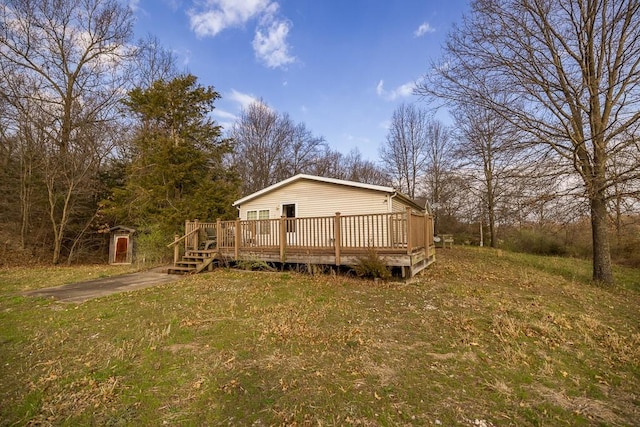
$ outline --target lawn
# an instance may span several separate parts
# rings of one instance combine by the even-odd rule
[[[588,283],[589,264],[579,260],[537,257],[500,251],[456,247],[438,252],[438,261],[410,282],[375,282],[333,275],[308,276],[290,272],[256,272],[222,269],[185,278],[176,282],[72,305],[20,295],[22,291],[123,272],[106,267],[22,268],[0,269],[0,425],[413,425],[634,425],[640,417],[640,270],[617,269],[618,286],[608,289]]]

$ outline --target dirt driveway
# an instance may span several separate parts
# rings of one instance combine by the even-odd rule
[[[80,303],[95,298],[121,292],[126,292],[172,282],[182,279],[181,275],[166,274],[166,267],[162,267],[142,272],[138,272],[88,281],[41,289],[25,292],[24,295],[42,297],[53,297],[55,300],[63,302]]]

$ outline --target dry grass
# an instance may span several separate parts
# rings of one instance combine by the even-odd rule
[[[222,425],[573,425],[634,425],[640,418],[640,293],[625,288],[603,289],[581,281],[583,268],[579,261],[550,259],[490,251],[458,248],[439,252],[438,262],[410,283],[382,283],[331,276],[307,276],[290,273],[221,270],[190,277],[174,283],[72,305],[18,296],[20,291],[52,284],[102,274],[90,269],[0,270],[0,425],[170,425],[193,424]],[[624,270],[622,283],[640,282],[639,270]]]

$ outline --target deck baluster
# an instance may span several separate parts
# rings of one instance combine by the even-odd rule
[[[411,256],[412,250],[412,239],[412,227],[411,220],[412,212],[410,207],[407,207],[406,210],[407,231],[406,229],[407,237],[407,254]]]
[[[335,257],[335,262],[337,266],[341,265],[341,259],[340,261],[341,251],[341,244],[342,246],[341,237],[341,213],[337,211],[335,215],[334,226],[334,235]]]

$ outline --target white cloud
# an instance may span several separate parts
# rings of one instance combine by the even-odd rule
[[[241,27],[254,19],[258,20],[252,45],[257,59],[268,67],[273,68],[282,67],[295,61],[295,57],[289,53],[290,48],[287,42],[287,38],[292,27],[291,22],[279,17],[279,5],[276,1],[268,0],[201,0],[197,6],[188,11],[191,28],[198,37],[215,36],[222,31],[229,28]]]
[[[219,119],[226,120],[234,121],[237,119],[237,115],[234,114],[220,109],[215,109],[212,111],[212,115],[219,118]]]
[[[408,97],[412,95],[415,88],[416,87],[415,82],[409,82],[402,85],[397,88],[392,92],[393,96],[397,98],[400,97]]]
[[[238,27],[243,25],[250,20],[272,9],[270,0],[205,0],[198,10],[194,8],[188,11],[192,30],[200,37],[210,36],[214,36],[224,29],[232,27]]]
[[[264,20],[263,24],[257,29],[253,42],[253,47],[257,58],[266,65],[271,68],[278,68],[294,62],[295,58],[289,54],[289,47],[286,40],[291,26],[290,22],[283,20],[278,20],[271,17]]]
[[[414,36],[416,37],[420,37],[428,33],[432,33],[436,31],[428,22],[424,22],[419,26],[417,30],[414,31]]]
[[[236,90],[232,89],[230,94],[227,95],[226,98],[239,104],[241,108],[245,108],[251,104],[255,102],[260,102],[260,100],[252,95],[243,93]]]
[[[238,118],[235,114],[219,109],[215,109],[211,114],[215,117],[216,123],[226,130],[231,129]]]
[[[399,86],[393,90],[389,91],[384,88],[384,81],[380,80],[376,87],[376,92],[379,96],[391,101],[393,101],[397,99],[411,96],[416,85],[415,82],[409,82]]]

